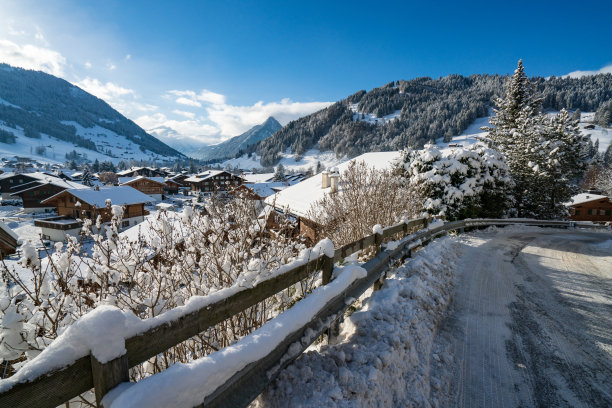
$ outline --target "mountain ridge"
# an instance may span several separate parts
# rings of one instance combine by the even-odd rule
[[[73,144],[75,148],[92,152],[92,156],[102,155],[111,158],[118,158],[117,147],[128,147],[137,151],[124,158],[141,159],[146,158],[164,160],[172,160],[186,156],[149,134],[131,120],[117,111],[104,101],[65,80],[40,71],[27,70],[0,63],[0,121],[3,131],[34,140],[49,137],[68,144]]]
[[[205,161],[220,161],[238,156],[245,152],[250,146],[254,145],[271,136],[277,131],[283,127],[275,118],[271,116],[267,120],[260,124],[253,127],[242,134],[231,138],[225,141],[215,145],[206,146],[188,154],[191,157]]]

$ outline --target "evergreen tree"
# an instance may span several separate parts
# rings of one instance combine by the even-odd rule
[[[285,179],[285,170],[283,165],[281,164],[279,164],[276,169],[273,179],[273,181],[284,181]]]
[[[92,170],[96,173],[98,173],[100,170],[100,164],[97,158],[96,158],[92,166]]]
[[[81,184],[88,186],[93,186],[93,180],[89,166],[85,165],[83,169],[81,180]]]
[[[589,153],[588,137],[581,135],[577,120],[572,120],[568,112],[564,110],[550,120],[540,112],[542,98],[535,93],[524,71],[521,60],[508,83],[504,99],[499,98],[495,101],[496,107],[495,114],[490,121],[491,126],[482,129],[489,131],[489,144],[497,148],[505,157],[515,184],[514,195],[516,202],[516,215],[520,217],[557,218],[565,215],[565,208],[562,203],[567,201],[577,190],[577,184],[581,175],[585,171]]]

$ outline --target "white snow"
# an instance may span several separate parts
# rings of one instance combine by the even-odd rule
[[[377,224],[372,227],[373,234],[383,235],[383,229],[382,225],[378,224]]]
[[[9,157],[20,156],[29,157],[41,162],[61,164],[66,161],[65,154],[74,151],[85,156],[88,160],[111,161],[116,164],[123,160],[172,160],[175,159],[158,155],[148,151],[142,152],[137,144],[130,141],[125,137],[101,126],[97,125],[91,128],[85,128],[77,123],[65,121],[61,123],[75,126],[78,135],[90,139],[95,142],[98,148],[98,152],[77,146],[69,142],[63,141],[42,133],[40,139],[35,139],[24,136],[23,129],[16,129],[8,126],[0,120],[0,129],[12,132],[16,137],[16,143],[12,144],[0,143],[0,157]],[[42,154],[36,154],[36,149],[43,147],[46,151]],[[106,151],[110,149],[114,157],[109,156]]]
[[[126,389],[112,401],[112,408],[140,406],[157,407],[191,407],[202,403],[205,397],[228,380],[234,374],[250,363],[266,356],[290,334],[311,321],[314,315],[330,300],[341,293],[355,280],[366,276],[366,271],[358,265],[347,265],[333,282],[316,289],[307,297],[285,312],[231,346],[187,364],[176,364],[163,372],[147,378]]]
[[[350,108],[353,112],[353,121],[361,121],[377,125],[381,125],[393,120],[394,119],[399,117],[401,113],[401,110],[398,110],[388,115],[386,115],[380,118],[373,113],[361,112],[358,111],[358,104],[351,104]]]
[[[589,193],[582,193],[576,195],[572,197],[570,202],[565,204],[569,206],[581,204],[592,201],[603,199],[610,199],[610,198],[604,195],[593,194]]]
[[[488,132],[484,132],[479,128],[489,126],[489,117],[476,118],[470,126],[458,136],[453,136],[451,141],[446,143],[439,139],[435,143],[442,148],[447,148],[451,145],[455,145],[468,146],[480,140],[488,135]],[[612,142],[612,129],[603,127],[596,125],[594,129],[585,129],[586,126],[592,123],[594,112],[583,112],[581,115],[580,127],[582,134],[589,134],[593,143],[599,138],[599,152],[603,153]],[[548,113],[550,116],[560,112],[553,111]]]
[[[417,252],[416,256],[397,269],[389,270],[387,278],[381,290],[372,292],[369,298],[362,297],[363,306],[344,321],[338,343],[332,346],[320,345],[312,348],[279,374],[279,378],[253,404],[258,407],[372,407],[429,406],[427,399],[429,388],[429,354],[436,332],[436,328],[448,306],[454,280],[453,268],[461,250],[461,239],[445,237]]]

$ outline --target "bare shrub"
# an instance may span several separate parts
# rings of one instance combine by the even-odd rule
[[[127,232],[118,233],[124,211],[120,206],[112,206],[113,217],[109,225],[84,219],[83,233],[79,238],[69,237],[65,243],[56,243],[55,248],[39,253],[32,242],[22,245],[23,256],[18,264],[2,261],[0,265],[0,320],[8,324],[0,325],[0,359],[12,362],[9,374],[19,369],[24,361],[32,359],[54,340],[66,327],[98,305],[109,304],[131,312],[143,319],[154,317],[185,303],[191,296],[204,296],[236,284],[249,287],[278,267],[293,260],[305,247],[302,242],[280,234],[272,236],[265,230],[266,219],[261,217],[261,203],[238,193],[233,199],[212,196],[201,213],[188,206],[180,213],[161,211]],[[177,362],[187,362],[229,345],[251,332],[311,291],[320,280],[319,276],[313,276],[178,345],[131,370],[131,376],[134,381],[160,371]],[[287,224],[278,228],[294,229],[293,225]]]
[[[410,218],[415,217],[422,205],[422,200],[415,191],[408,187],[405,179],[396,175],[391,170],[377,170],[368,166],[365,162],[351,162],[348,168],[340,176],[338,192],[327,194],[313,206],[309,212],[309,218],[316,222],[322,235],[328,237],[338,246],[344,245],[357,240],[372,233],[372,228],[378,224],[385,226],[392,225],[405,217]]]

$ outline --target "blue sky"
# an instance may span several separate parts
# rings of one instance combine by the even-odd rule
[[[611,2],[440,2],[336,2],[138,1],[0,0],[0,61],[28,68],[44,70],[74,83],[95,94],[147,129],[164,127],[173,129],[185,137],[213,143],[237,134],[273,115],[283,123],[321,108],[356,91],[380,86],[392,80],[427,76],[436,77],[450,74],[507,73],[515,69],[517,59],[522,57],[529,75],[564,75],[574,71],[609,69],[612,62]]]

